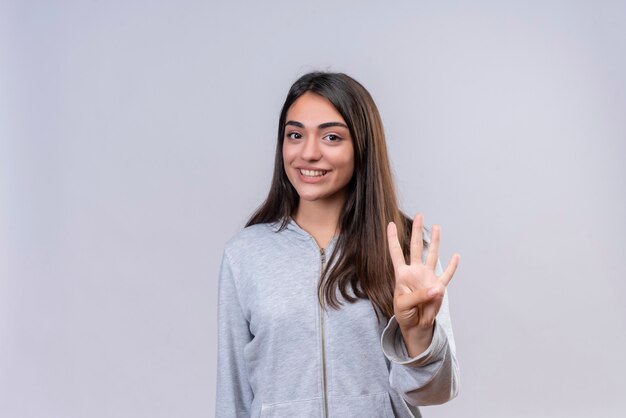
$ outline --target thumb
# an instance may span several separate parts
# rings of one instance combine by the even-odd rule
[[[396,306],[398,310],[403,311],[412,309],[419,305],[430,301],[434,299],[443,293],[442,289],[435,287],[425,288],[419,289],[410,293],[401,294],[396,297]]]

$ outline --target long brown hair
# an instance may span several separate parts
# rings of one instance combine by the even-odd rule
[[[399,239],[407,256],[412,222],[399,208],[388,157],[382,121],[377,108],[369,92],[357,81],[343,73],[312,72],[302,76],[291,86],[280,115],[273,178],[268,197],[247,222],[246,226],[262,223],[281,221],[280,230],[284,229],[297,208],[299,200],[298,194],[288,179],[284,169],[282,152],[287,112],[292,104],[304,93],[310,91],[328,99],[346,121],[353,141],[354,151],[354,173],[347,187],[346,198],[339,220],[340,231],[335,248],[329,259],[326,270],[337,260],[331,270],[323,273],[326,280],[319,283],[318,294],[324,294],[324,298],[319,301],[324,307],[325,303],[338,310],[342,304],[335,295],[338,287],[343,298],[353,304],[358,298],[368,298],[371,302],[380,322],[379,311],[388,319],[393,315],[393,299],[395,282],[392,262],[388,252],[386,229],[388,222],[394,221],[397,226]],[[356,298],[348,294],[346,290],[349,283]]]

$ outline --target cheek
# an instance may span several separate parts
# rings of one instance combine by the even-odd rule
[[[352,148],[347,162],[346,164],[347,172],[347,176],[348,180],[351,179],[354,173],[354,164],[355,166],[353,148]]]
[[[349,176],[347,177],[351,178],[354,172],[354,160],[352,159],[348,165],[349,169]]]
[[[282,151],[283,159],[285,164],[288,165],[290,161],[292,161],[294,157],[295,149],[294,147],[286,142],[283,143]]]
[[[293,184],[294,180],[294,174],[292,168],[291,170],[291,165],[295,158],[295,153],[294,147],[284,142],[282,148],[283,166],[283,170],[289,180],[289,182]]]
[[[347,176],[351,177],[352,173],[354,169],[354,154],[352,148],[348,148],[350,149],[344,150],[339,154],[337,156],[336,160],[337,164],[341,166]]]

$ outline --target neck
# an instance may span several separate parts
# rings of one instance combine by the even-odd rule
[[[346,197],[339,192],[336,197],[328,199],[313,201],[300,200],[297,210],[293,217],[297,224],[303,229],[313,236],[321,248],[325,248],[328,243],[339,230],[339,218]]]

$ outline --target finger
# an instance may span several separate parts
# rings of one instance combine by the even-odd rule
[[[402,249],[398,239],[397,233],[397,229],[395,223],[390,222],[387,228],[387,232],[389,251],[395,271],[401,266],[405,265],[405,261]]]
[[[426,260],[426,266],[433,270],[435,269],[439,254],[440,229],[440,225],[433,225],[432,228],[431,241],[429,247],[429,249]]]
[[[419,305],[426,303],[439,296],[442,296],[444,291],[443,288],[435,287],[431,288],[422,288],[410,293],[405,294],[396,296],[396,309],[400,311],[404,311],[409,310],[415,308]]]
[[[457,269],[460,260],[460,254],[455,253],[446,269],[439,278],[442,286],[447,287]]]
[[[411,235],[410,248],[410,260],[411,264],[422,263],[423,241],[422,231],[423,229],[423,218],[422,214],[418,213],[414,217]]]

